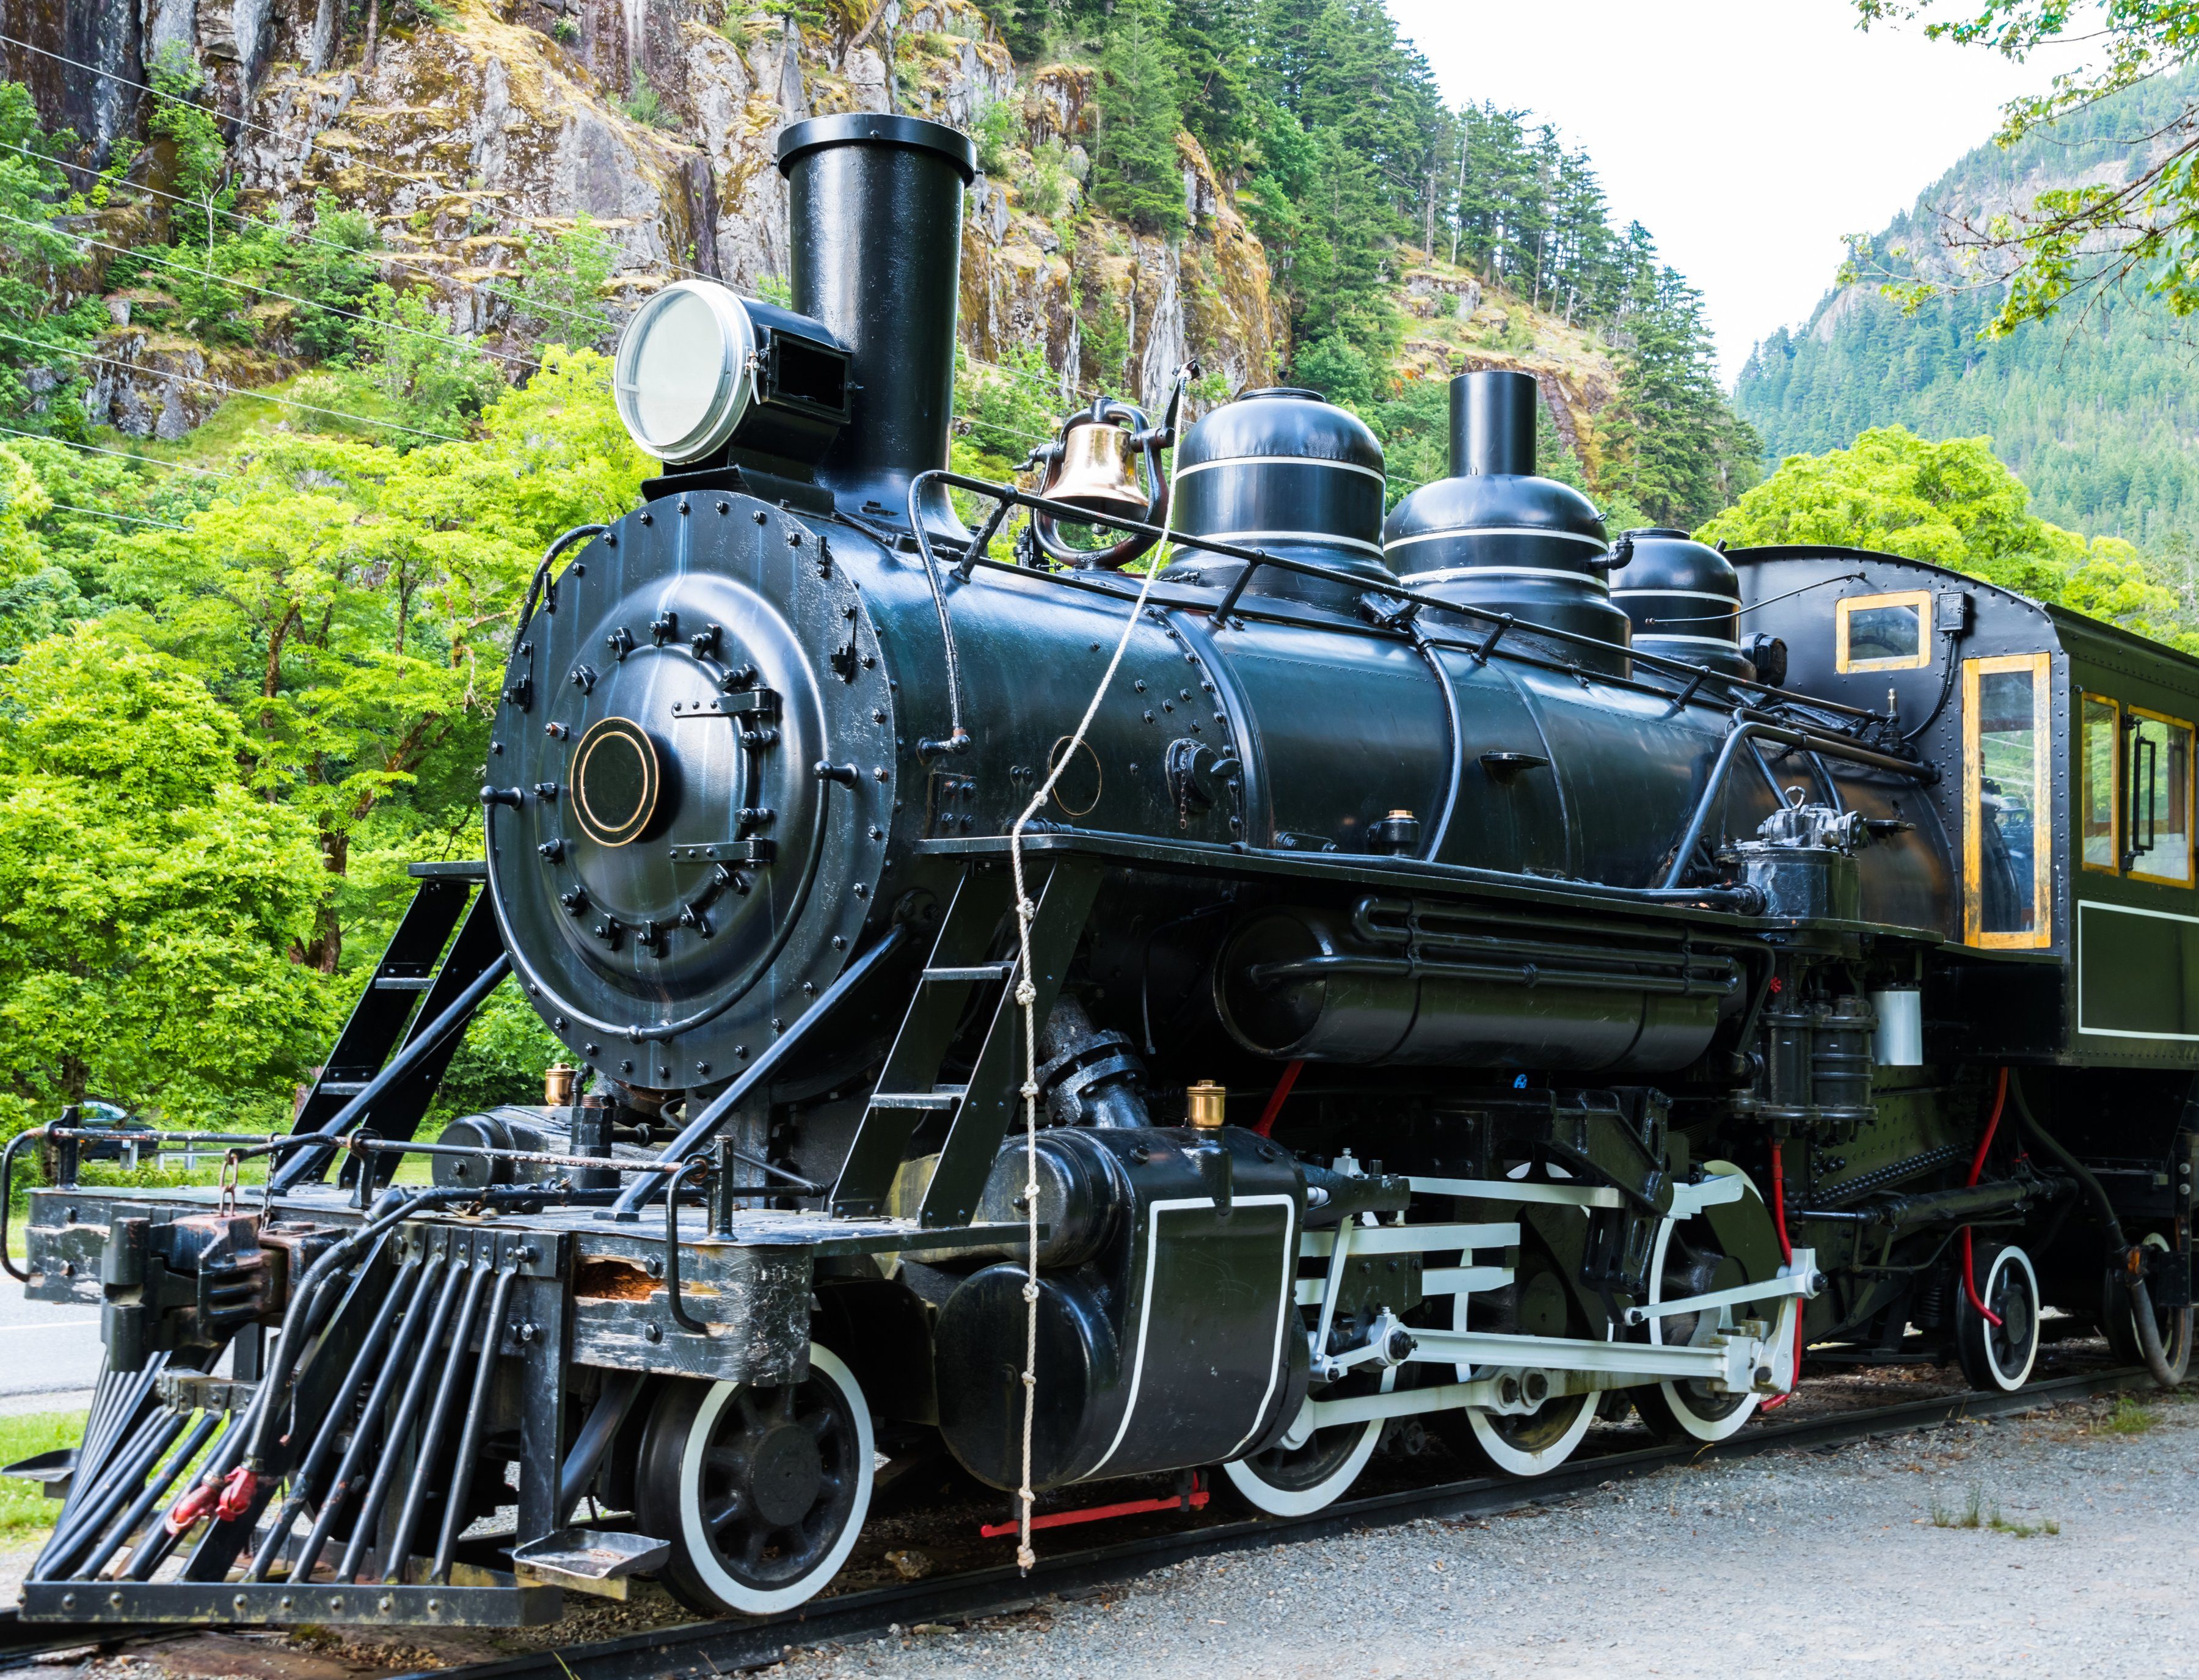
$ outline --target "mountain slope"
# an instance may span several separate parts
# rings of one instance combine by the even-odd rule
[[[1997,288],[1944,296],[1907,315],[1871,283],[1857,283],[1829,292],[1799,332],[1783,329],[1758,346],[1738,380],[1735,405],[1763,436],[1768,465],[1788,455],[1846,447],[1862,430],[1897,423],[1932,439],[1990,435],[1996,452],[2033,490],[2034,511],[2058,525],[2148,544],[2199,525],[2199,458],[2188,441],[2199,432],[2199,393],[2193,380],[2195,350],[2184,324],[2143,301],[2108,298],[1991,342],[1978,335],[1998,307]],[[1939,243],[1943,213],[1978,218],[2024,205],[2047,187],[2123,179],[2139,146],[2199,91],[2199,72],[2152,83],[2002,150],[1988,144],[1968,155],[1871,242],[1876,260],[1899,271],[1951,272]]]

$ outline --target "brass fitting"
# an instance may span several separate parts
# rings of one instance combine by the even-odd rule
[[[1188,1123],[1192,1128],[1203,1130],[1221,1129],[1226,1123],[1225,1112],[1227,1094],[1225,1087],[1209,1080],[1203,1080],[1188,1087],[1187,1092],[1187,1106]]]

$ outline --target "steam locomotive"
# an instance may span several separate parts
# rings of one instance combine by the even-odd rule
[[[651,1575],[704,1613],[780,1610],[825,1588],[857,1543],[880,1466],[942,1458],[1017,1497],[1200,1469],[1259,1512],[1309,1513],[1342,1496],[1385,1444],[1433,1432],[1497,1473],[1546,1473],[1626,1406],[1665,1435],[1721,1440],[1817,1363],[1951,1356],[1978,1387],[2021,1385],[2051,1305],[2173,1381],[2189,1358],[2199,954],[2191,759],[2199,663],[2071,614],[1896,556],[1809,547],[1723,553],[1669,529],[1610,534],[1586,496],[1535,474],[1535,382],[1493,370],[1452,384],[1452,473],[1386,510],[1381,447],[1352,414],[1301,389],[1251,390],[1191,423],[1105,399],[1065,423],[1035,492],[948,472],[965,137],[922,120],[855,114],[788,127],[792,306],[682,280],[636,312],[615,364],[621,416],[663,469],[625,517],[559,540],[520,614],[484,771],[485,860],[432,866],[287,1138],[232,1140],[271,1164],[265,1187],[153,1190],[81,1181],[85,1158],[176,1143],[149,1124],[42,1128],[50,1184],[31,1193],[27,1293],[102,1308],[108,1362],[81,1450],[30,1466],[62,1499],[23,1614],[80,1622],[516,1624]],[[509,975],[572,1053],[545,1097],[417,1135],[466,1019]]]

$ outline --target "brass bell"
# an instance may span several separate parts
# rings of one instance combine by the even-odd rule
[[[1140,521],[1148,510],[1149,496],[1138,487],[1128,451],[1129,435],[1125,428],[1111,422],[1086,417],[1071,422],[1064,436],[1059,463],[1042,493],[1048,498],[1100,514]]]

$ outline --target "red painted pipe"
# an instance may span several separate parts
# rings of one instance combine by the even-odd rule
[[[2004,1065],[1999,1072],[1992,1112],[1974,1156],[1965,1187],[1976,1185],[2003,1112],[2009,1085],[2009,1071]],[[2004,1322],[1981,1299],[1974,1280],[1974,1250],[1971,1228],[1965,1224],[1961,1232],[1963,1286],[1972,1310],[1997,1328]]]
[[[1204,1508],[1210,1502],[1210,1494],[1202,1483],[1188,1495],[1140,1500],[1034,1516],[1030,1525],[1035,1530],[1074,1525],[1118,1517],[1171,1510]],[[1018,1523],[1012,1521],[981,1526],[981,1537],[1000,1537],[1018,1533]]]
[[[1784,1205],[1783,1144],[1774,1140],[1770,1151],[1775,1226],[1784,1265],[1792,1265],[1793,1253],[1786,1223]],[[1764,1402],[1759,1410],[1769,1410],[1788,1403],[1798,1388],[1802,1356],[1802,1318],[1805,1309],[1800,1297],[1794,1298],[1796,1321],[1794,1328],[1794,1371],[1789,1391]]]
[[[1251,1129],[1263,1137],[1268,1136],[1284,1102],[1289,1095],[1304,1065],[1304,1059],[1294,1059],[1287,1065],[1268,1100],[1259,1120]]]

